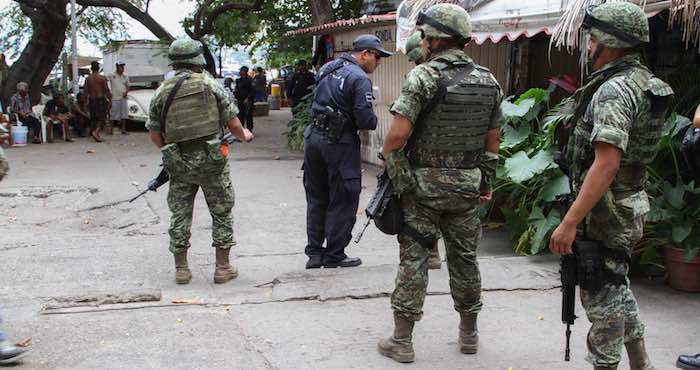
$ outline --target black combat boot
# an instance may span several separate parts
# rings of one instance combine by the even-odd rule
[[[686,370],[700,370],[700,354],[693,355],[695,356],[689,355],[680,355],[676,363],[676,366],[681,369]]]
[[[18,363],[24,357],[28,354],[28,349],[18,347],[5,340],[6,341],[0,341],[0,364],[5,365]]]
[[[382,340],[378,343],[378,352],[383,355],[401,363],[408,363],[413,362],[415,358],[415,354],[412,343],[412,333],[414,325],[414,322],[394,312],[394,319],[395,324],[393,336]]]
[[[478,347],[478,340],[477,317],[477,313],[466,313],[460,312],[459,337],[458,341],[461,352],[465,354],[476,354]]]

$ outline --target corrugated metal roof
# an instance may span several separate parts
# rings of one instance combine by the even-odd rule
[[[297,35],[317,35],[327,33],[336,33],[346,29],[364,25],[371,25],[395,23],[396,19],[396,13],[390,13],[388,14],[367,16],[360,18],[344,20],[339,20],[331,23],[299,29],[287,32],[286,35],[290,36]]]

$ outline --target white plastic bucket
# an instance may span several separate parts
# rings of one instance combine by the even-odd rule
[[[14,126],[11,131],[13,143],[13,146],[25,146],[27,145],[27,141],[28,129],[26,126]]]

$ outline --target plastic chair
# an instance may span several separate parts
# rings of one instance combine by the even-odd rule
[[[42,105],[37,105],[32,107],[32,110],[36,118],[40,120],[41,124],[41,134],[42,142],[46,142],[47,138],[47,132],[46,127],[47,123],[44,117],[43,116],[43,112],[44,106]]]

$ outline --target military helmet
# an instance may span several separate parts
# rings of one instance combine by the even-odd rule
[[[417,29],[423,32],[425,36],[429,37],[444,38],[452,38],[466,41],[471,37],[472,31],[472,26],[469,14],[463,7],[454,4],[441,3],[432,6],[425,11],[421,11],[418,16],[416,21]]]
[[[408,59],[412,62],[417,62],[422,56],[420,44],[421,42],[421,36],[419,32],[416,32],[407,40],[405,48]]]
[[[584,29],[590,30],[590,33],[596,37],[601,45],[612,48],[635,48],[649,42],[649,24],[645,12],[638,6],[628,2],[608,2],[598,6],[592,6],[588,8],[582,25]]]
[[[183,37],[177,39],[171,43],[168,53],[168,57],[170,60],[170,65],[177,64],[206,65],[206,62],[203,55],[203,48],[201,42],[192,39],[188,37]]]

